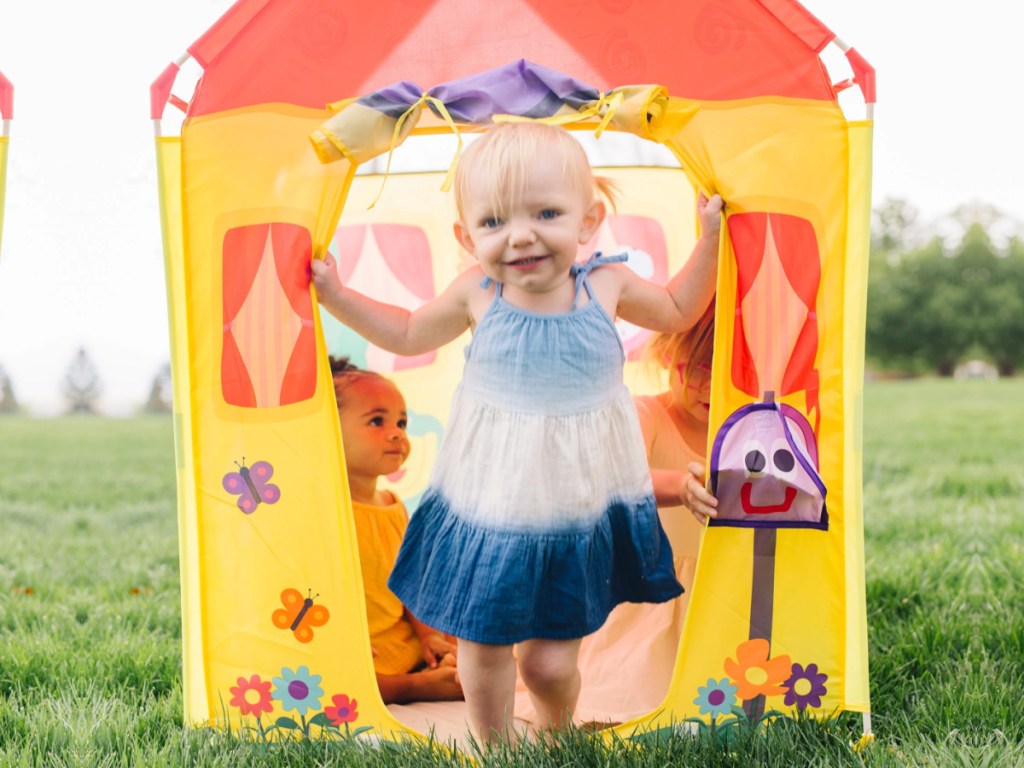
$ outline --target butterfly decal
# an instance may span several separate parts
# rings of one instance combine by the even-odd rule
[[[278,486],[267,483],[275,470],[269,462],[261,461],[256,462],[250,467],[246,466],[244,456],[241,464],[235,462],[239,467],[239,472],[229,472],[223,476],[223,486],[229,493],[239,495],[237,506],[244,514],[252,514],[260,503],[274,504],[280,499],[281,493]]]
[[[305,598],[297,589],[287,588],[281,594],[281,601],[284,607],[273,612],[272,621],[277,628],[291,630],[298,641],[304,643],[309,643],[313,638],[313,628],[323,626],[328,620],[330,615],[328,609],[322,605],[314,604],[314,598],[318,596],[311,595],[311,589]]]

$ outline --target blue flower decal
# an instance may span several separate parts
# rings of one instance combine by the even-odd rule
[[[320,684],[322,675],[312,675],[304,664],[295,670],[286,667],[281,669],[281,676],[272,678],[274,686],[272,698],[281,701],[284,710],[289,711],[293,710],[303,717],[310,710],[319,710],[321,706],[320,698],[325,693]]]
[[[713,678],[709,678],[706,685],[698,687],[698,696],[692,701],[699,706],[701,714],[715,716],[729,715],[735,702],[738,686],[730,682],[727,677],[717,681]]]

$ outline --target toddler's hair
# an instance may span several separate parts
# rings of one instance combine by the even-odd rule
[[[329,359],[337,405],[340,411],[346,403],[345,394],[350,386],[359,381],[369,379],[390,380],[378,373],[360,368],[351,362],[347,356],[339,357],[330,356]]]
[[[611,179],[595,176],[582,145],[566,129],[539,122],[498,123],[467,147],[456,167],[454,185],[456,205],[459,217],[463,217],[463,202],[468,196],[469,179],[478,171],[486,178],[493,179],[491,203],[497,213],[502,214],[520,198],[527,183],[528,163],[543,149],[554,149],[561,158],[563,176],[570,179],[588,206],[599,197],[603,197],[614,211],[616,188]]]
[[[711,367],[714,349],[714,329],[715,303],[713,299],[702,317],[688,330],[676,333],[660,333],[652,337],[646,345],[644,356],[647,362],[672,371],[685,357],[685,365],[681,373],[684,387],[699,366]]]

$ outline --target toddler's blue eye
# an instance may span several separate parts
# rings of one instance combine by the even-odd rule
[[[493,217],[484,219],[481,223],[481,225],[486,228],[495,228],[501,225],[500,219]]]
[[[540,212],[540,219],[552,219],[556,218],[559,214],[558,210],[550,209],[546,209]]]

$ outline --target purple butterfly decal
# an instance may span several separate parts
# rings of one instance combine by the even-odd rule
[[[244,456],[241,464],[236,463],[239,467],[239,472],[228,472],[223,479],[223,486],[229,493],[240,495],[236,505],[244,514],[252,514],[261,502],[274,505],[280,498],[281,493],[278,486],[268,483],[274,471],[270,462],[260,461],[253,463],[251,467],[246,467]]]

